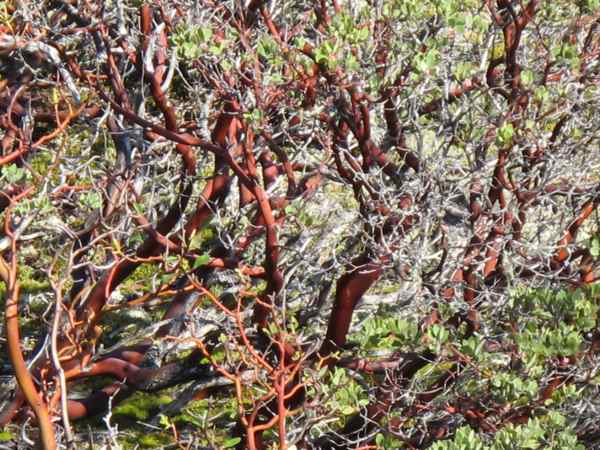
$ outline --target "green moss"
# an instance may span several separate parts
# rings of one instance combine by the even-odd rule
[[[167,395],[159,395],[139,392],[128,399],[114,409],[114,415],[117,419],[119,416],[139,420],[145,420],[152,416],[154,412],[156,412],[161,405],[171,402],[171,397]]]
[[[157,265],[150,263],[140,264],[133,273],[123,284],[120,290],[125,294],[133,293],[142,289],[146,292],[150,291],[152,283],[151,284],[152,277],[157,273]]]
[[[172,436],[164,432],[156,433],[150,433],[140,430],[140,432],[132,436],[128,436],[120,441],[120,443],[123,447],[123,449],[133,449],[140,448],[153,449],[162,448],[167,445],[172,444],[174,441]]]
[[[194,233],[190,241],[189,246],[189,250],[197,250],[206,249],[210,246],[206,244],[214,243],[214,239],[218,237],[216,226],[213,224],[208,224],[204,226],[198,231]]]
[[[49,282],[45,279],[39,279],[39,275],[34,268],[27,266],[20,266],[18,275],[20,287],[22,292],[31,293],[42,291],[49,289]],[[0,290],[2,289],[0,286]]]

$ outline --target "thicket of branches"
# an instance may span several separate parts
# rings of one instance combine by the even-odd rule
[[[97,447],[299,449],[433,448],[437,449],[596,448],[600,442],[598,287],[600,175],[599,106],[600,4],[596,1],[489,0],[239,1],[113,1],[57,0],[37,2],[0,1],[0,126],[3,131],[0,154],[0,292],[2,296],[0,415],[0,446],[40,444],[44,449],[71,448],[86,441]]]

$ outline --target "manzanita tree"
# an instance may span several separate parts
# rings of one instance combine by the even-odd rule
[[[600,333],[597,321],[600,181],[599,105],[600,5],[597,0],[567,1],[522,0],[224,1],[100,2],[57,0],[37,3],[0,1],[1,116],[0,185],[0,290],[3,304],[0,353],[5,358],[0,395],[0,440],[72,448],[81,440],[106,447],[248,448],[259,449],[433,448],[438,449],[592,448],[599,443],[598,402]]]

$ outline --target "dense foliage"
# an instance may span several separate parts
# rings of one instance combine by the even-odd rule
[[[0,302],[0,447],[88,448],[409,449],[600,449],[600,330],[598,325],[600,234],[597,208],[600,203],[600,2],[596,0],[503,0],[221,1],[53,0],[38,2],[0,1],[0,129]]]

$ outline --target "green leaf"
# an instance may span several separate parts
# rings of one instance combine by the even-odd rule
[[[521,74],[521,81],[527,86],[531,85],[533,83],[534,79],[534,74],[532,71],[528,70],[524,70]]]
[[[535,449],[539,448],[540,444],[538,440],[535,438],[529,438],[524,441],[521,445],[522,448],[529,449]]]
[[[26,173],[24,169],[20,168],[13,164],[5,166],[2,171],[2,178],[6,179],[10,183],[17,183],[24,178]]]
[[[600,0],[588,0],[584,2],[585,4],[584,11],[588,13],[592,13],[597,10],[600,9]]]
[[[221,55],[224,51],[225,47],[222,43],[217,44],[219,45],[214,45],[209,47],[209,51],[214,55],[217,56]]]
[[[358,30],[356,34],[356,37],[358,41],[365,41],[368,39],[370,32],[368,27],[363,27]]]
[[[223,448],[231,448],[235,446],[239,443],[241,442],[241,438],[237,437],[233,438],[231,438],[225,441],[222,445]]]
[[[355,412],[355,408],[352,406],[348,405],[344,405],[341,409],[342,414],[347,415],[351,415]]]
[[[133,207],[136,213],[140,214],[138,215],[143,215],[144,209],[144,205],[136,202],[136,203],[133,204]]]
[[[435,68],[438,63],[439,53],[436,49],[432,49],[420,57],[418,60],[418,67],[421,71],[426,72],[424,71],[429,71]]]
[[[512,142],[512,138],[514,134],[514,128],[512,124],[507,123],[498,129],[497,135],[498,143],[502,146],[507,146]]]
[[[590,251],[592,256],[596,258],[600,255],[600,236],[596,236],[592,238]]]
[[[547,88],[543,86],[540,86],[535,89],[534,96],[534,100],[538,102],[542,103],[548,100],[550,95]]]
[[[82,205],[88,207],[92,209],[99,209],[102,205],[102,196],[97,192],[87,192],[83,194],[80,198]]]
[[[460,32],[464,32],[465,26],[466,21],[465,16],[460,14],[458,14],[451,16],[448,20],[448,25],[453,28]]]
[[[199,50],[197,46],[192,42],[184,42],[181,47],[182,51],[184,57],[188,59],[194,59],[198,57],[199,55]]]
[[[232,69],[233,65],[229,60],[223,60],[222,62],[221,60],[221,65],[222,69],[226,71],[230,71]]]
[[[491,58],[494,59],[498,59],[503,57],[505,52],[504,45],[502,44],[496,44],[493,48],[491,54]]]
[[[456,78],[460,81],[467,79],[471,74],[474,70],[474,66],[470,63],[466,62],[458,62],[455,69],[454,74]]]
[[[0,442],[4,442],[11,441],[14,437],[12,433],[8,431],[2,431],[4,432],[0,432]]]
[[[208,42],[213,35],[213,30],[209,27],[201,27],[197,30],[197,34],[199,38],[202,43]]]
[[[193,264],[192,269],[195,269],[199,267],[207,264],[211,259],[210,255],[205,254],[200,256],[195,259]]]
[[[51,102],[53,105],[57,105],[59,103],[60,99],[60,92],[57,88],[53,88],[51,92]]]
[[[183,421],[193,425],[199,428],[203,427],[204,425],[201,421],[194,417],[194,416],[187,414],[184,413],[176,417],[177,421]]]
[[[352,71],[356,71],[360,69],[360,65],[355,56],[351,55],[347,58],[346,62],[346,66],[348,70]]]
[[[164,414],[160,414],[159,417],[159,423],[163,428],[168,429],[171,425],[170,419],[166,416]]]
[[[189,245],[189,249],[191,250],[195,250],[200,248],[204,240],[202,233],[198,232],[194,232],[190,240]]]

